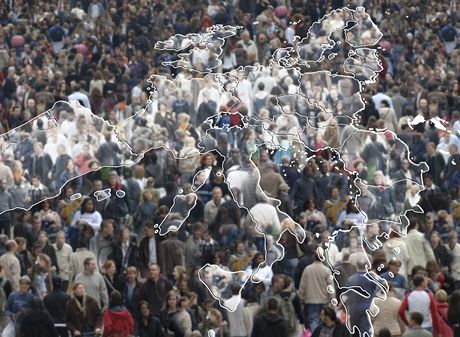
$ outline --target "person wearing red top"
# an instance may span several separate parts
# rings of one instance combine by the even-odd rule
[[[424,318],[421,327],[426,330],[433,333],[433,336],[437,336],[439,332],[439,327],[438,316],[435,299],[432,293],[426,290],[427,286],[427,282],[425,276],[417,275],[413,279],[415,289],[407,294],[404,298],[399,309],[399,315],[403,322],[408,326],[409,322],[406,316],[406,311],[413,312],[418,312],[422,314]]]
[[[103,335],[105,337],[125,337],[129,336],[133,334],[134,326],[134,321],[130,313],[122,304],[122,296],[120,292],[113,290],[110,296],[110,300],[109,307],[105,312],[103,318],[103,322],[104,326]]]
[[[439,322],[439,335],[443,337],[454,337],[453,329],[448,322],[448,296],[445,290],[440,289],[435,293],[437,311],[439,315],[438,324]]]

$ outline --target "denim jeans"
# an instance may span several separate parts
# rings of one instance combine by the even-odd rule
[[[320,315],[321,309],[328,303],[323,303],[321,304],[305,304],[304,307],[304,317],[305,327],[311,329],[309,330],[313,332],[316,328],[316,327],[320,325]]]

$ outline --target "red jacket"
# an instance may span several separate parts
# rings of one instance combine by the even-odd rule
[[[121,306],[119,306],[109,309],[104,312],[103,321],[103,337],[125,337],[129,336],[133,334],[134,326],[134,321],[129,311],[125,308]]]
[[[439,329],[439,335],[443,337],[453,337],[453,331],[451,327],[448,323],[447,313],[448,311],[448,303],[436,303],[437,311],[439,315],[438,323]]]

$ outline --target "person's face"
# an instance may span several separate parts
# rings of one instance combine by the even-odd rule
[[[110,223],[104,228],[104,232],[106,236],[110,236],[113,235],[114,230],[113,226],[114,225]]]
[[[334,199],[339,197],[339,190],[337,188],[333,188],[335,189],[332,189],[331,193],[331,197],[334,198]]]
[[[85,209],[87,212],[91,212],[94,208],[94,204],[93,200],[89,199],[91,200],[88,200],[86,204]]]
[[[244,253],[244,245],[243,243],[239,243],[237,246],[237,250],[236,248],[237,253],[241,254]]]
[[[111,264],[111,265],[108,270],[109,273],[114,274],[116,273],[116,268],[115,264]]]
[[[136,273],[133,272],[129,272],[125,275],[127,275],[127,278],[129,282],[131,282],[135,281],[137,276]]]
[[[144,304],[141,307],[141,313],[143,317],[148,317],[150,315],[150,311],[148,305]]]
[[[29,283],[25,281],[20,281],[19,286],[19,291],[23,294],[27,293],[29,291],[30,287]]]
[[[154,230],[153,228],[145,227],[144,230],[144,234],[145,236],[150,238],[154,236]]]
[[[149,267],[148,272],[149,276],[151,279],[155,279],[159,277],[160,275],[160,269],[157,265],[153,265]]]
[[[65,242],[65,235],[63,234],[58,234],[56,237],[56,242],[59,247],[62,247]]]
[[[401,266],[398,264],[394,265],[389,265],[389,267],[390,271],[394,274],[398,274],[400,270]]]
[[[47,240],[47,238],[45,234],[41,233],[39,236],[39,242],[42,244],[46,244]]]
[[[94,191],[95,190],[99,191],[102,190],[102,182],[100,181],[95,181],[93,184]]]
[[[117,181],[117,177],[115,175],[111,175],[108,180],[109,184],[111,185],[115,185]]]
[[[34,187],[39,187],[40,183],[39,179],[35,178],[32,178],[32,183]]]
[[[205,163],[205,166],[211,166],[213,162],[213,160],[211,156],[206,156],[204,163]]]
[[[201,239],[202,234],[202,230],[200,229],[198,229],[194,231],[194,236],[195,240],[197,240]]]
[[[440,237],[435,233],[434,232],[431,236],[431,243],[435,245],[438,245],[440,241]]]
[[[222,191],[219,189],[215,189],[212,193],[212,197],[214,201],[215,202],[217,203],[221,201],[222,197]]]
[[[79,297],[80,297],[84,296],[85,292],[85,288],[83,284],[81,284],[74,290],[74,294]]]
[[[170,296],[167,301],[168,305],[170,308],[175,307],[176,307],[177,303],[177,298],[174,296]]]
[[[91,260],[86,267],[86,269],[89,273],[93,273],[96,269],[97,265],[95,260]]]
[[[129,230],[128,229],[124,229],[122,233],[122,240],[125,242],[129,240],[130,234]]]

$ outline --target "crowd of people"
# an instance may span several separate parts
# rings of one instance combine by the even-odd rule
[[[360,332],[380,336],[460,336],[460,93],[460,32],[459,9],[456,1],[369,1],[365,2],[277,0],[203,1],[133,0],[73,0],[69,1],[13,0],[0,2],[0,148],[0,329],[4,337],[64,336],[235,337],[360,336]],[[153,47],[176,34],[201,33],[216,24],[242,27],[225,39],[221,54],[197,51],[184,63],[175,51]],[[363,19],[359,33],[346,23],[346,12],[337,12],[308,32],[313,23],[336,8],[355,9],[361,4],[382,33],[377,64],[371,53],[358,48],[379,35],[369,21]],[[274,52],[295,48],[279,59]],[[324,48],[329,38],[335,41],[333,48]],[[288,66],[297,59],[298,67]]]

